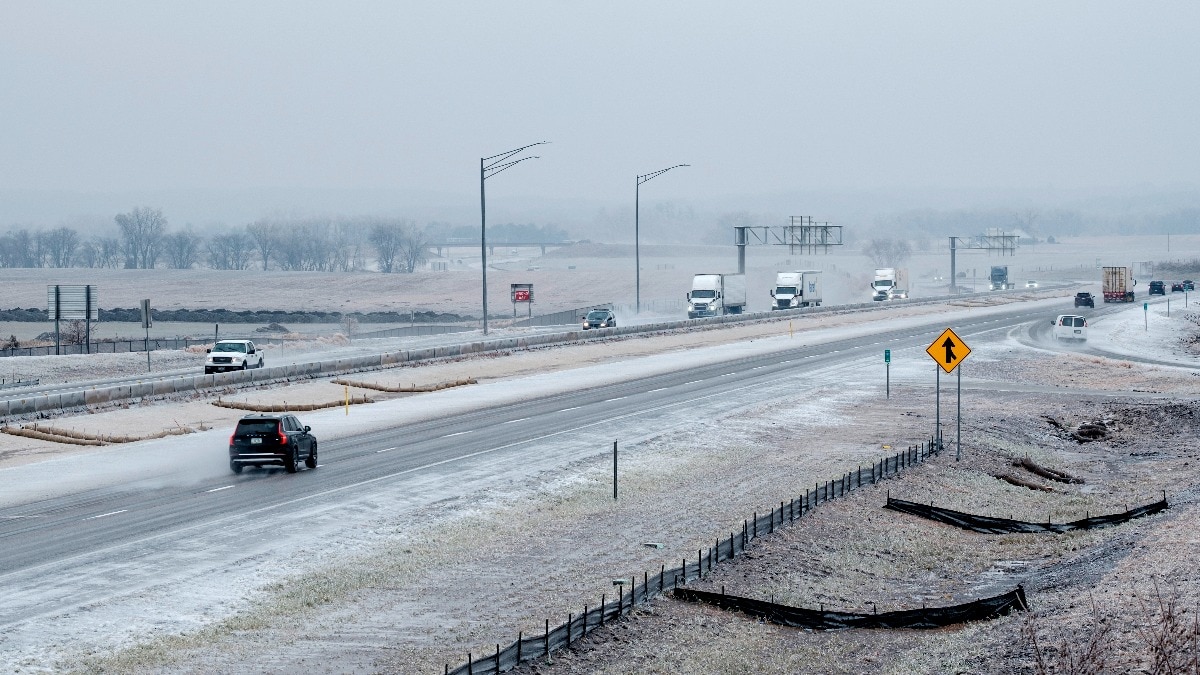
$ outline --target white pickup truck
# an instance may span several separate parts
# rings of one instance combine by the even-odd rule
[[[205,374],[230,370],[243,370],[263,367],[264,363],[263,353],[257,349],[251,340],[219,340],[208,352],[204,368]]]

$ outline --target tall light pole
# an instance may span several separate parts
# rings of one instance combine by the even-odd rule
[[[481,240],[482,286],[483,334],[487,336],[488,330],[487,320],[488,316],[486,268],[487,268],[485,180],[523,161],[538,158],[538,156],[529,156],[512,159],[529,148],[549,142],[539,142],[480,159],[481,216]]]
[[[686,164],[680,164],[653,172],[637,176],[635,192],[635,264],[636,268],[635,285],[635,313],[640,315],[640,185],[675,168],[691,166]]]

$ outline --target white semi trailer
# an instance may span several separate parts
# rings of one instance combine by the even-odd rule
[[[778,272],[774,288],[771,292],[772,301],[771,310],[780,310],[821,305],[822,299],[821,272],[813,269],[804,271]]]
[[[909,289],[907,269],[902,268],[876,268],[874,279],[871,285],[873,301],[882,301],[907,297]]]
[[[708,317],[729,314],[741,314],[744,310],[747,302],[745,274],[696,274],[693,279],[692,290],[687,294],[688,304],[688,318]]]

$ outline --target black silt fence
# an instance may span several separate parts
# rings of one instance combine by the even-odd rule
[[[753,540],[771,533],[801,518],[822,503],[844,496],[861,487],[873,485],[941,453],[934,438],[881,460],[805,490],[804,494],[780,502],[779,507],[745,520],[742,529],[714,539],[712,546],[680,559],[680,566],[668,568],[664,565],[655,573],[644,572],[640,580],[635,576],[628,579],[628,591],[622,584],[616,598],[602,597],[597,605],[584,605],[579,613],[568,613],[563,622],[552,627],[549,619],[545,619],[545,632],[529,636],[519,633],[516,641],[505,647],[497,644],[494,651],[483,654],[468,653],[466,662],[452,669],[447,663],[443,670],[446,675],[491,675],[505,672],[522,663],[551,655],[555,651],[567,648],[593,630],[621,617],[652,599],[712,572],[716,565],[744,553]]]
[[[884,508],[899,511],[973,531],[992,534],[1013,533],[1062,533],[1078,530],[1097,529],[1121,524],[1134,519],[1154,514],[1169,508],[1166,498],[1156,502],[1115,514],[1085,518],[1065,523],[1052,523],[1049,519],[1044,524],[978,515],[893,498],[889,495]]]
[[[709,604],[725,610],[737,611],[781,625],[816,630],[834,630],[856,628],[884,628],[935,629],[967,622],[987,620],[1006,615],[1015,610],[1027,610],[1028,606],[1023,587],[1019,586],[1012,591],[997,596],[951,606],[905,610],[870,614],[808,609],[776,604],[755,599],[683,588],[674,590],[673,595],[676,599]]]

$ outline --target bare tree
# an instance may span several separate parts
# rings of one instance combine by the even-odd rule
[[[258,251],[262,264],[262,269],[267,271],[271,258],[274,256],[280,242],[280,226],[276,223],[264,220],[260,220],[247,226],[247,231]]]
[[[404,271],[411,273],[415,272],[418,266],[427,259],[427,251],[429,244],[429,237],[426,231],[419,228],[411,221],[407,221],[402,231],[402,236],[400,241],[401,247],[400,249]]]
[[[873,239],[863,249],[863,253],[872,259],[876,267],[898,267],[903,265],[911,258],[912,250],[907,240],[890,239]]]
[[[190,269],[195,265],[199,258],[202,240],[200,236],[188,230],[185,230],[165,235],[162,239],[162,247],[167,256],[169,266],[173,269]]]
[[[160,253],[167,222],[161,210],[138,206],[128,213],[119,214],[114,218],[120,230],[125,257],[125,267],[149,269],[155,266]]]
[[[226,270],[243,270],[248,268],[250,263],[250,257],[253,247],[253,239],[248,235],[239,231],[212,237],[208,244],[208,258],[209,264],[213,269]]]
[[[61,329],[61,339],[64,344],[83,344],[87,336],[87,327],[84,321],[76,319],[66,322]]]
[[[369,240],[376,250],[376,260],[380,271],[384,273],[390,273],[394,271],[396,259],[401,250],[404,226],[411,221],[398,221],[379,219],[370,223]]]
[[[78,232],[71,228],[63,226],[49,231],[45,235],[46,250],[48,263],[51,267],[62,268],[72,266],[76,250],[79,245],[79,237]]]

